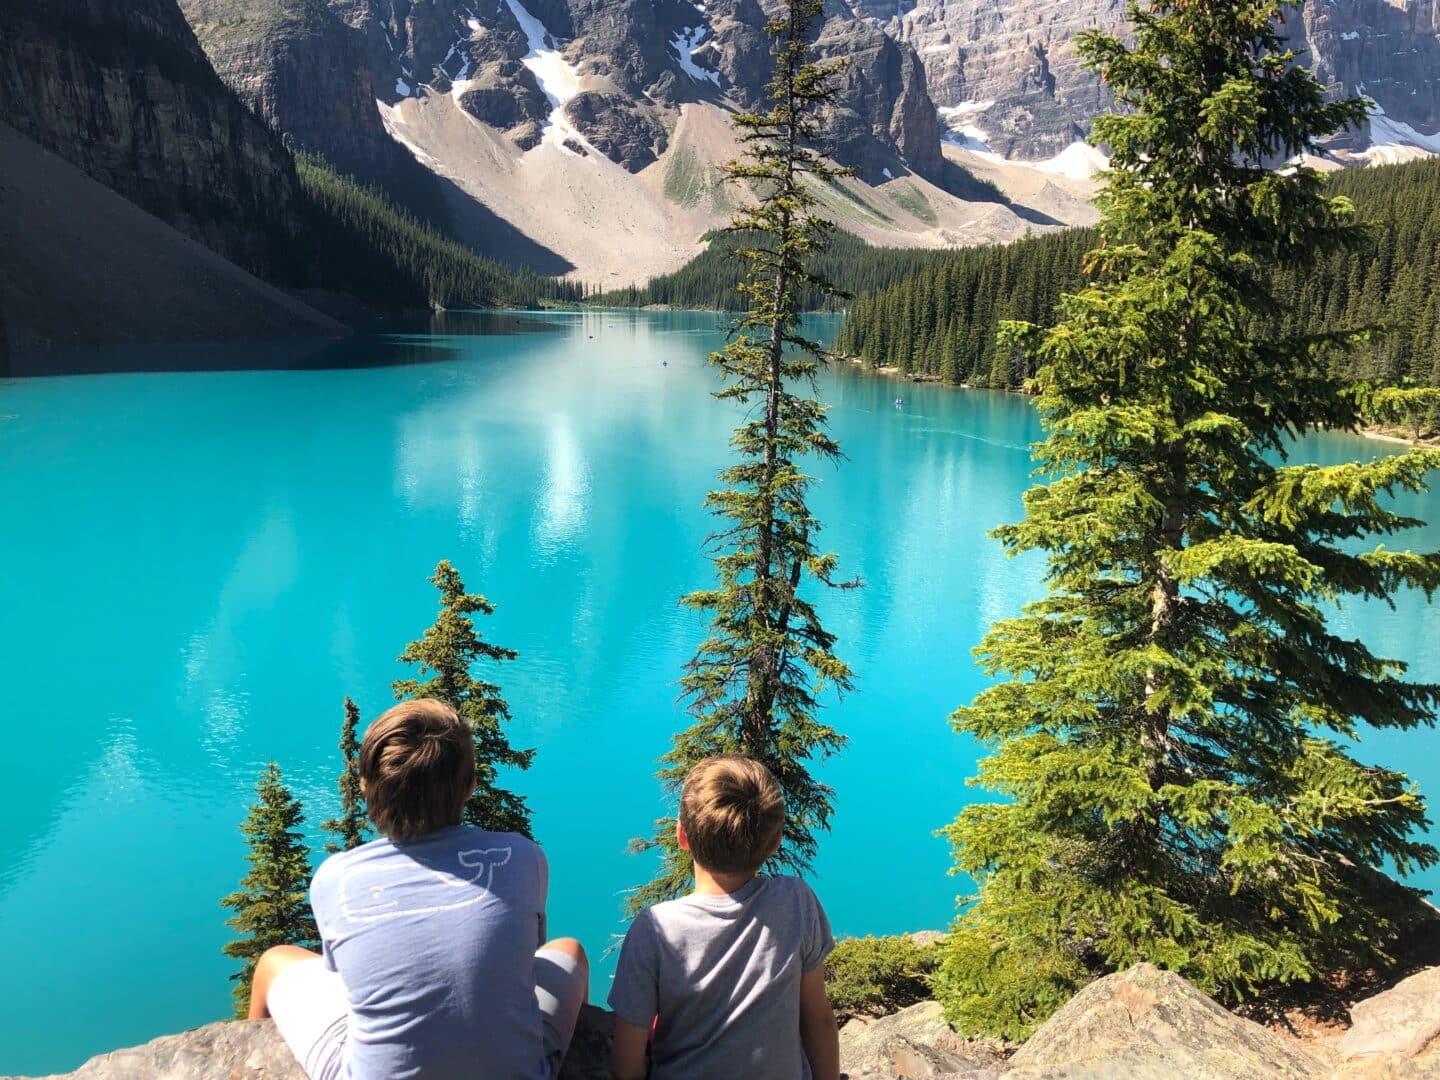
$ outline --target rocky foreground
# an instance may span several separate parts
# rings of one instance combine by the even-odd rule
[[[1182,1077],[1186,1080],[1440,1080],[1440,967],[1428,968],[1350,1009],[1351,1026],[1338,1036],[1301,1041],[1231,1014],[1178,976],[1143,964],[1088,986],[1013,1054],[995,1043],[961,1039],[943,1023],[938,1003],[926,1002],[881,1019],[851,1021],[841,1032],[842,1066],[852,1080],[890,1080],[950,1077],[959,1080],[1141,1080]],[[81,1080],[195,1080],[220,1076],[234,1080],[303,1080],[303,1075],[270,1021],[217,1023],[95,1058],[68,1076]],[[588,1005],[561,1075],[563,1080],[599,1080],[609,1075],[607,1065],[612,1015]]]

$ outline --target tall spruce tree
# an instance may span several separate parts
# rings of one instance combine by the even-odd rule
[[[472,728],[475,745],[476,786],[464,809],[464,822],[496,831],[515,831],[530,837],[530,812],[522,797],[498,785],[498,767],[529,769],[535,750],[513,750],[501,727],[511,716],[498,686],[473,676],[472,667],[481,660],[496,663],[516,659],[517,653],[484,640],[474,626],[473,614],[492,615],[495,607],[482,595],[466,593],[461,577],[448,561],[441,561],[429,580],[441,592],[441,606],[435,623],[400,653],[401,663],[416,664],[423,679],[401,679],[391,685],[397,700],[432,697],[449,703]]]
[[[366,842],[367,820],[362,798],[358,763],[359,741],[358,737],[359,715],[358,708],[348,695],[344,701],[344,717],[339,747],[341,751],[343,765],[338,784],[341,801],[340,816],[325,821],[321,828],[335,835],[335,839],[326,843],[325,850],[331,853],[350,850]]]
[[[1363,726],[1406,728],[1433,723],[1440,687],[1405,681],[1404,666],[1329,628],[1331,605],[1440,586],[1440,558],[1360,543],[1416,524],[1384,506],[1390,491],[1421,490],[1440,453],[1413,452],[1331,467],[1287,463],[1291,437],[1306,430],[1356,428],[1368,390],[1332,376],[1327,355],[1350,335],[1287,336],[1278,331],[1265,271],[1357,242],[1349,201],[1328,196],[1309,167],[1267,168],[1313,148],[1318,137],[1364,119],[1361,101],[1330,101],[1276,33],[1277,19],[1296,10],[1275,0],[1161,0],[1130,11],[1135,46],[1096,32],[1083,35],[1079,48],[1129,111],[1097,120],[1094,137],[1112,150],[1089,286],[1063,300],[1053,329],[1011,324],[1004,336],[1040,361],[1035,386],[1047,436],[1036,452],[1045,481],[1025,494],[1026,518],[995,533],[1010,552],[1044,551],[1049,595],[992,628],[977,651],[986,673],[1003,678],[953,715],[954,726],[991,747],[975,782],[1002,799],[968,806],[948,831],[961,870],[979,884],[954,926],[939,984],[948,1015],[961,1029],[1022,1037],[1088,980],[1139,961],[1156,962],[1231,1002],[1265,988],[1383,961],[1416,896],[1370,869],[1387,865],[1403,873],[1435,863],[1437,851],[1414,837],[1426,822],[1421,797],[1401,772],[1362,764],[1351,753]]]
[[[784,792],[787,816],[782,845],[770,868],[803,872],[816,854],[816,833],[829,827],[834,792],[811,773],[811,764],[839,750],[845,738],[817,717],[821,692],[850,688],[851,672],[831,651],[834,640],[801,590],[808,576],[826,585],[851,586],[854,582],[835,582],[836,557],[817,550],[813,539],[821,526],[805,502],[812,479],[801,468],[804,457],[838,462],[839,446],[825,431],[826,407],[814,397],[817,366],[827,358],[823,349],[800,332],[798,293],[803,289],[833,295],[835,288],[808,267],[824,248],[831,224],[814,212],[818,201],[804,179],[830,183],[841,174],[816,147],[822,132],[821,112],[833,96],[828,82],[840,65],[813,63],[809,44],[822,0],[789,0],[781,15],[767,24],[777,60],[766,111],[740,113],[735,119],[744,154],[721,168],[726,178],[752,193],[755,200],[739,207],[729,230],[749,239],[735,250],[750,268],[740,288],[749,305],[726,348],[710,357],[727,382],[715,397],[752,407],[730,441],[740,461],[719,474],[724,487],[709,493],[704,504],[726,524],[709,539],[718,576],[717,587],[691,593],[681,603],[711,615],[710,631],[680,681],[695,723],[676,736],[658,774],[673,794],[694,762],[719,752],[741,752],[767,764]],[[673,817],[657,821],[655,836],[636,848],[661,850],[664,860],[656,877],[631,896],[633,910],[684,892],[692,878],[689,857],[675,845]]]
[[[255,966],[261,954],[271,947],[285,943],[318,950],[319,938],[307,896],[311,877],[310,853],[301,830],[304,820],[301,804],[285,786],[280,768],[273,761],[264,768],[257,783],[257,799],[241,829],[248,842],[250,871],[241,879],[240,889],[224,897],[220,904],[236,912],[226,923],[244,936],[222,947],[226,955],[243,961],[242,969],[231,977],[237,1018],[247,1016]]]

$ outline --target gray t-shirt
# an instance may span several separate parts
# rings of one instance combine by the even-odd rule
[[[648,1028],[658,1015],[652,1046],[652,1080],[723,1078],[794,1080],[812,1076],[799,1036],[800,976],[817,968],[835,945],[828,920],[811,888],[797,877],[756,877],[737,892],[726,895],[695,894],[654,906],[637,916],[625,938],[609,998],[610,1007],[627,1023]]]
[[[383,838],[328,858],[313,877],[311,899],[327,965],[340,973],[349,1005],[344,1074],[354,1080],[392,1080],[423,1075],[428,1080],[483,1077],[549,1078],[534,980],[534,953],[544,939],[548,866],[537,844],[515,833],[495,833],[458,824],[402,845]]]

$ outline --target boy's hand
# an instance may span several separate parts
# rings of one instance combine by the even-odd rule
[[[800,1032],[803,1049],[809,1062],[814,1080],[840,1080],[838,1027],[825,990],[824,967],[822,963],[811,971],[802,975],[800,1005]]]
[[[651,1027],[631,1024],[617,1017],[615,1025],[612,1048],[612,1070],[616,1080],[644,1080],[647,1074],[646,1051]]]

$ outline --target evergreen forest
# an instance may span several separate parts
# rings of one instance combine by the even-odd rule
[[[310,265],[299,270],[300,277],[387,308],[539,307],[546,302],[574,302],[582,298],[579,286],[524,270],[515,269],[479,255],[393,203],[386,195],[332,169],[322,158],[300,153],[296,158],[297,171],[309,204],[310,218],[304,238]]]
[[[1440,386],[1440,158],[1330,174],[1324,183],[1329,194],[1350,199],[1369,234],[1361,248],[1321,253],[1303,268],[1279,268],[1273,274],[1274,310],[1260,318],[1276,319],[1281,330],[1313,332],[1375,327],[1375,339],[1336,359],[1342,374],[1398,385]],[[1034,362],[996,338],[998,325],[1008,319],[1049,324],[1060,296],[1082,284],[1082,258],[1098,240],[1094,229],[1078,229],[993,247],[961,250],[852,303],[838,337],[835,351],[906,373],[935,377],[947,383],[1003,389],[1016,389],[1035,374]]]

